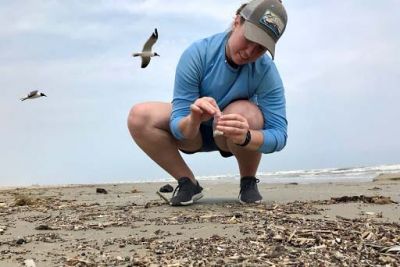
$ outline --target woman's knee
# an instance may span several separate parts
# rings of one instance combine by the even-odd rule
[[[153,102],[146,102],[138,104],[132,107],[129,113],[127,121],[128,127],[130,132],[133,137],[148,137],[154,131],[161,130],[165,130],[169,131],[169,119],[171,112],[171,103]]]
[[[246,118],[248,122],[251,129],[262,129],[262,128],[264,124],[264,119],[261,111],[257,105],[247,100],[238,100],[229,104],[223,111],[224,114],[239,114]]]
[[[149,119],[149,113],[150,115],[149,109],[145,102],[140,104],[137,104],[132,107],[128,115],[127,124],[128,124],[128,128],[132,135],[133,135],[144,129],[146,125],[146,121],[150,120]]]

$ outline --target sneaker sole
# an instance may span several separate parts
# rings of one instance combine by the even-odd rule
[[[201,193],[197,193],[199,194],[193,195],[192,199],[186,202],[181,202],[178,204],[172,205],[172,203],[170,203],[170,205],[175,206],[185,206],[193,204],[194,202],[202,198],[203,196],[203,194]]]
[[[252,202],[248,202],[242,201],[240,198],[240,194],[238,198],[238,199],[241,204],[258,204],[262,203],[262,199]]]

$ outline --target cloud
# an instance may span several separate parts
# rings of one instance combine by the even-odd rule
[[[215,21],[229,25],[235,11],[240,4],[240,1],[219,1],[215,2],[210,0],[202,1],[192,1],[172,0],[167,4],[163,1],[158,0],[136,1],[97,1],[96,3],[83,1],[72,0],[67,2],[59,1],[9,1],[8,4],[0,6],[0,23],[8,26],[0,28],[0,35],[5,36],[9,36],[33,32],[34,33],[61,35],[66,35],[74,39],[86,39],[93,38],[101,40],[106,40],[114,34],[117,26],[118,31],[125,29],[133,29],[140,30],[142,26],[150,21],[171,20],[176,20],[180,17],[190,24],[191,20]],[[223,10],[228,12],[221,12]]]
[[[127,1],[112,2],[107,2],[104,6],[105,9],[113,8],[116,10],[123,12],[127,11],[132,14],[149,17],[165,16],[166,15],[171,17],[182,16],[192,18],[201,18],[206,21],[210,19],[222,22],[229,22],[230,20],[229,14],[233,15],[242,2],[238,1],[226,1],[228,0],[218,1],[209,0],[199,1],[169,0],[167,5],[164,0]]]

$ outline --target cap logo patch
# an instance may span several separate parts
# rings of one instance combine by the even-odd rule
[[[261,17],[259,22],[263,25],[267,27],[275,36],[277,38],[279,38],[281,35],[284,29],[284,24],[280,17],[278,16],[270,10],[266,10],[265,14]]]

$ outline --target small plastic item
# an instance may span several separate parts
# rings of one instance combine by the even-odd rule
[[[213,137],[222,136],[224,133],[223,132],[216,129],[216,125],[218,122],[218,121],[222,115],[222,112],[218,113],[217,112],[214,116],[213,123]]]

